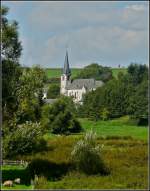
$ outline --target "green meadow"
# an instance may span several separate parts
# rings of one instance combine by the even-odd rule
[[[48,78],[60,78],[61,72],[62,74],[62,69],[58,68],[48,68],[46,69],[45,70],[46,74]],[[117,77],[118,73],[121,72],[125,73],[126,72],[126,68],[112,68],[112,73],[114,77]],[[83,68],[73,68],[71,69],[72,75],[72,77],[76,77],[77,73],[78,75],[82,69]]]
[[[47,167],[43,167],[45,165],[45,160],[49,162],[52,166],[51,169],[48,169],[48,173],[43,171],[43,176],[45,172],[46,179],[41,179],[41,184],[35,185],[34,189],[146,189],[148,185],[148,145],[147,141],[148,135],[148,128],[144,126],[140,127],[135,125],[130,122],[128,116],[117,119],[108,121],[99,121],[95,122],[87,119],[79,119],[80,122],[83,128],[82,132],[78,134],[74,134],[66,136],[65,135],[59,136],[48,133],[44,136],[46,141],[47,141],[48,147],[47,149],[40,152],[30,154],[22,156],[22,155],[18,156],[14,159],[30,161],[34,159],[39,159],[43,160],[43,163],[39,164],[39,169],[41,167],[47,170]],[[86,131],[92,130],[93,129],[97,134],[97,144],[103,144],[102,157],[105,163],[110,170],[110,174],[104,176],[100,175],[87,175],[78,172],[74,170],[69,167],[71,158],[70,154],[75,144],[78,140],[82,138]],[[20,176],[24,179],[27,179],[26,169],[22,167],[2,166],[3,174],[3,179],[9,178],[10,179],[16,178]],[[21,185],[15,185],[12,189],[30,189],[34,186],[31,186],[30,182],[24,184],[25,180]],[[52,172],[57,170],[57,165],[59,170],[59,177],[52,177],[56,174]],[[65,174],[64,171],[64,163],[65,165]],[[52,174],[48,175],[50,171]],[[55,166],[53,169],[53,165]]]
[[[46,69],[45,70],[46,74],[48,78],[60,78],[60,77],[62,73],[62,69],[58,68],[50,68],[52,69],[48,68]],[[72,75],[72,77],[75,77],[82,69],[77,68],[73,68],[71,69]]]
[[[130,121],[128,116],[127,116],[117,119],[105,121],[96,121],[94,122],[83,118],[79,119],[79,120],[81,124],[84,128],[86,131],[92,129],[98,134],[98,136],[106,137],[107,136],[129,136],[135,139],[147,140],[148,136],[148,128],[144,127],[145,126],[139,127],[141,126],[136,126],[135,124]]]
[[[118,77],[117,76],[119,72],[126,73],[127,71],[127,69],[125,68],[112,68],[112,73],[114,77]]]

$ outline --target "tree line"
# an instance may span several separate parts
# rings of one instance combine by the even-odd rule
[[[128,67],[127,69],[127,73],[121,73],[123,72],[118,73],[118,77],[117,78],[113,78],[107,81],[103,87],[98,88],[94,91],[87,93],[84,97],[83,101],[83,105],[79,108],[80,114],[84,117],[88,117],[95,120],[99,120],[100,119],[105,120],[120,117],[125,115],[129,115],[132,118],[137,119],[139,124],[148,123],[148,69],[147,65],[144,65],[135,63],[131,63]]]

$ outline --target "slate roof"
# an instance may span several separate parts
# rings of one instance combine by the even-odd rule
[[[100,87],[104,84],[103,83],[102,81],[95,81],[95,79],[76,79],[74,80],[73,81],[73,82],[68,84],[66,88],[67,90],[82,89],[84,87],[88,90],[94,89],[95,88]]]
[[[65,75],[70,76],[71,75],[71,71],[69,67],[68,53],[66,50],[65,62],[64,63],[63,74],[67,74]]]
[[[53,103],[58,99],[44,99],[43,101],[46,103],[52,104]]]

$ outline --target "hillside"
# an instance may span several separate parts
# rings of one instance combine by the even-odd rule
[[[59,78],[61,74],[61,69],[59,68],[50,68],[52,69],[48,68],[46,69],[45,70],[48,78]],[[117,77],[118,73],[121,72],[125,73],[126,72],[126,68],[112,68],[112,72],[114,77]],[[74,77],[83,69],[79,68],[73,68],[71,69],[72,73],[72,77]]]

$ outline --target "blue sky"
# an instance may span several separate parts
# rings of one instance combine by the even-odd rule
[[[61,1],[6,1],[2,3],[10,8],[8,16],[9,20],[17,20],[19,23],[19,28],[20,40],[22,41],[23,51],[20,61],[22,65],[29,66],[38,64],[44,67],[63,67],[66,48],[68,45],[69,59],[71,67],[82,67],[91,63],[96,62],[102,65],[116,67],[119,65],[127,67],[132,62],[136,62],[146,64],[148,63],[148,2],[140,1],[127,1],[121,2],[114,1],[110,2],[102,1],[88,1],[84,2],[80,1],[69,2]]]

